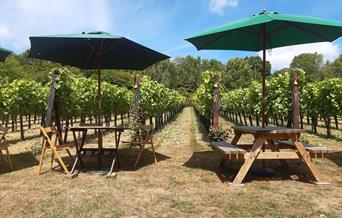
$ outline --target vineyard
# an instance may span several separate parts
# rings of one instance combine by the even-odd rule
[[[31,119],[35,125],[38,121],[43,126],[47,107],[50,84],[42,85],[37,82],[28,80],[14,80],[13,82],[0,84],[0,121],[6,126],[11,126],[13,131],[17,130],[17,122],[19,117],[19,122],[21,135],[21,139],[24,140],[24,121],[27,121],[27,129],[31,128]],[[72,125],[76,122],[97,122],[96,111],[97,113],[97,81],[93,79],[81,77],[77,77],[71,74],[67,68],[58,69],[58,74],[56,78],[57,83],[57,93],[59,104],[59,112],[61,117],[62,125],[67,126]],[[156,124],[156,128],[159,128],[168,121],[182,108],[185,103],[185,98],[177,92],[166,87],[151,80],[146,76],[142,78],[141,87],[141,94],[144,117],[151,122],[154,117]],[[113,121],[116,126],[119,114],[121,120],[121,124],[123,124],[124,119],[129,117],[129,113],[132,103],[134,94],[132,90],[105,82],[102,82],[102,113],[105,118],[106,125]]]
[[[342,113],[342,80],[336,78],[326,79],[322,81],[313,83],[306,83],[305,72],[299,69],[294,69],[299,72],[298,83],[300,90],[300,104],[301,108],[300,119],[301,129],[305,123],[311,125],[311,131],[317,134],[317,128],[321,119],[326,129],[326,134],[330,137],[332,128],[338,129]],[[243,88],[232,90],[220,90],[221,96],[220,107],[222,115],[233,122],[245,125],[260,125],[261,97],[261,85],[258,81],[254,81],[248,88]],[[291,95],[291,77],[290,72],[285,72],[269,78],[266,83],[267,89],[266,124],[271,124],[279,126],[292,126],[291,113],[291,106],[292,102]],[[202,79],[202,83],[192,97],[192,102],[200,116],[202,121],[208,127],[212,114],[212,110],[213,76],[215,73],[208,71],[203,74]]]

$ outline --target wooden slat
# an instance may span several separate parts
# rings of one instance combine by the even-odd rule
[[[256,126],[235,126],[234,129],[236,131],[243,133],[257,134],[260,133],[288,133],[292,134],[301,133],[305,131],[301,129],[294,129],[290,128],[278,127],[269,126],[262,128],[264,127]]]
[[[129,129],[129,127],[119,126],[78,126],[76,127],[70,127],[69,129],[72,131],[81,131],[90,129],[107,130],[116,130],[120,131],[120,130],[122,131],[128,129]]]
[[[307,147],[306,145],[304,146],[307,151],[311,153],[333,153],[336,152],[332,149],[324,147]]]
[[[324,146],[320,146],[311,144],[304,144],[304,148],[309,152],[312,153],[331,153],[336,152],[332,149],[328,148]],[[294,146],[292,142],[289,140],[282,140],[278,142],[280,143],[278,144],[290,146]]]
[[[210,144],[213,149],[224,153],[225,154],[242,154],[246,153],[246,150],[239,148],[234,145],[230,144],[226,142],[211,142]]]
[[[298,159],[299,157],[297,152],[291,151],[282,151],[278,152],[260,152],[257,157],[257,159]]]

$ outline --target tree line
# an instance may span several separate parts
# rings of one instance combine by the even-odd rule
[[[214,59],[203,59],[199,57],[188,56],[184,57],[178,57],[173,60],[165,60],[153,65],[142,72],[142,74],[150,76],[150,78],[164,85],[169,88],[174,89],[182,93],[183,95],[188,96],[192,93],[200,86],[202,72],[209,71],[220,71],[222,74],[221,83],[226,89],[230,90],[238,88],[244,88],[250,86],[254,80],[261,81],[262,61],[259,56],[253,56],[242,58],[234,58],[229,60],[225,63]],[[7,58],[5,63],[0,63],[0,84],[3,80],[10,82],[16,79],[26,79],[33,80],[40,83],[45,84],[50,82],[49,71],[55,67],[62,67],[61,65],[53,62],[28,58],[29,51],[28,50],[20,54],[12,54]],[[266,73],[267,77],[271,77],[294,68],[298,68],[303,69],[306,73],[306,78],[308,82],[320,81],[326,78],[342,78],[342,54],[335,60],[331,62],[324,62],[324,58],[321,54],[315,53],[303,53],[293,58],[289,67],[271,73],[271,66],[270,62],[266,62]],[[103,80],[111,84],[126,87],[131,90],[134,86],[134,73],[120,70],[102,70]],[[81,75],[87,78],[95,78],[96,74],[93,70],[83,70],[72,67],[68,69],[75,75]]]

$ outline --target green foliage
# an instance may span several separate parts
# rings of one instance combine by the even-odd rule
[[[220,72],[207,71],[202,74],[201,84],[196,91],[191,97],[191,99],[192,103],[197,111],[203,116],[207,118],[210,118],[212,114],[212,107],[214,84],[214,75],[216,74],[220,76]]]
[[[260,77],[260,72],[257,72],[257,70],[252,69],[252,67],[249,63],[247,59],[238,58],[234,58],[229,60],[226,67],[226,71],[222,76],[221,84],[227,89],[232,89],[248,87],[251,83],[254,79],[255,80]]]
[[[177,109],[185,104],[185,98],[176,91],[168,88],[161,84],[155,81],[151,80],[147,76],[143,76],[141,83],[141,94],[143,109],[144,113],[146,117],[154,117],[168,111],[172,111]]]
[[[10,83],[0,85],[0,119],[3,119],[9,115],[39,115],[44,112],[47,104],[47,87],[40,84],[34,81],[24,80],[15,80]]]
[[[97,92],[98,88],[96,80],[73,75],[69,68],[54,68],[50,73],[56,73],[56,95],[58,96],[61,119],[67,119],[71,117],[88,116],[95,116],[97,113]],[[48,96],[51,84],[44,86],[32,80],[15,80],[10,83],[3,81],[0,85],[0,119],[4,119],[7,115],[39,115],[45,112],[47,106]],[[156,116],[162,113],[175,110],[185,104],[185,98],[176,91],[168,88],[156,82],[151,80],[147,77],[143,77],[141,87],[141,94],[145,116]],[[125,87],[120,87],[103,81],[101,85],[102,115],[120,114],[124,114],[128,112],[133,98],[133,93]]]
[[[291,70],[281,73],[280,73],[266,81],[267,89],[267,93],[266,100],[267,104],[266,109],[266,115],[270,117],[286,117],[290,115],[291,111],[291,105],[292,101],[291,94],[291,80],[290,76],[292,71],[294,70],[298,72],[298,82],[300,86],[301,96],[301,111],[309,116],[316,117],[320,116],[327,117],[340,116],[342,113],[342,79],[334,78],[330,79],[326,79],[320,82],[310,83],[306,83],[305,74],[303,70],[299,69],[289,69]],[[226,91],[221,93],[221,106],[222,110],[242,113],[256,115],[260,114],[261,102],[261,84],[255,80],[248,88]]]
[[[302,97],[302,107],[304,112],[310,116],[315,117],[321,116],[324,117],[340,116],[342,113],[342,79],[335,78],[331,79],[329,78],[317,83],[310,83],[306,85],[303,90]]]
[[[307,78],[308,82],[316,81],[322,79],[323,60],[323,56],[321,54],[315,53],[302,53],[301,55],[295,56],[290,65],[290,68],[298,68],[303,69],[306,73]]]
[[[293,71],[298,71],[298,78],[297,80],[301,88],[305,83],[305,74],[303,70],[296,68],[298,69],[290,69],[271,78],[267,82],[267,93],[266,100],[267,104],[266,109],[266,113],[269,116],[289,116],[290,110],[292,104],[291,87],[291,75]]]
[[[259,56],[251,56],[244,58],[248,63],[251,67],[255,75],[254,80],[256,80],[260,81],[261,79],[262,72],[263,68],[263,62],[261,57]],[[269,61],[266,61],[266,70],[265,75],[267,76],[271,75],[271,65]]]
[[[97,81],[91,78],[78,77],[73,75],[68,68],[58,69],[57,84],[57,93],[60,103],[60,115],[64,118],[79,116],[95,116],[97,113],[97,92],[98,88]],[[125,87],[120,87],[116,85],[112,85],[106,82],[101,82],[102,115],[119,114],[123,114],[128,112],[133,94]]]
[[[338,78],[342,78],[342,54],[340,54],[338,58],[332,62],[327,64],[324,68],[324,76],[331,78],[337,77]]]
[[[324,117],[331,117],[337,115],[341,115],[342,113],[342,79],[339,79],[335,78],[333,79],[326,79],[322,81],[317,84],[318,90],[318,96],[317,103],[318,101],[319,114],[323,116]]]

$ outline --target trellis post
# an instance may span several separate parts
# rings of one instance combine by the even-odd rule
[[[216,133],[219,123],[219,75],[215,74],[214,77],[214,85],[213,98],[213,105],[212,122],[212,133]]]
[[[291,75],[291,86],[292,104],[292,116],[293,128],[294,128],[298,129],[299,127],[300,112],[299,93],[299,85],[297,80],[298,78],[298,73],[297,71],[293,71]]]
[[[51,77],[51,83],[49,95],[48,100],[48,106],[46,115],[45,124],[44,126],[47,127],[52,126],[53,122],[55,122],[55,124],[60,135],[62,135],[62,130],[60,120],[59,105],[58,96],[56,90],[57,86],[56,81],[56,77],[58,73],[58,70],[53,70]],[[60,143],[62,143],[62,139],[58,139],[60,140]]]

